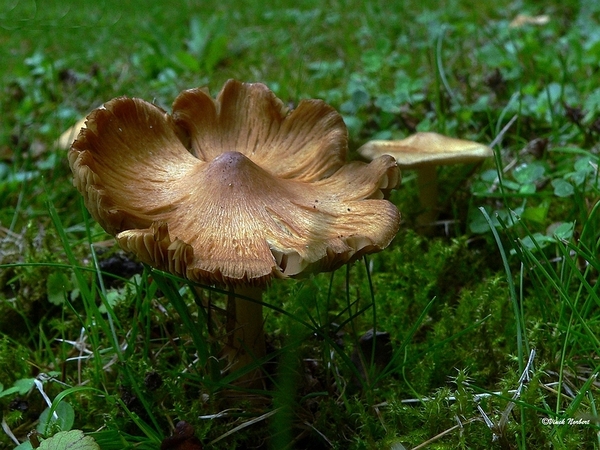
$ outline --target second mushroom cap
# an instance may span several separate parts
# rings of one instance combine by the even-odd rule
[[[417,225],[426,233],[431,232],[431,225],[435,223],[438,213],[437,166],[442,165],[476,163],[494,155],[492,149],[482,144],[472,141],[450,137],[433,132],[420,132],[401,140],[375,140],[367,142],[357,151],[365,158],[373,160],[384,155],[392,155],[401,169],[414,169],[417,173],[417,185],[422,212],[417,218]]]
[[[375,140],[367,142],[358,151],[364,157],[371,160],[384,155],[390,155],[394,157],[401,168],[414,168],[427,165],[438,165],[468,163],[474,163],[493,156],[493,151],[488,146],[472,141],[450,137],[434,132],[419,132],[400,140]]]

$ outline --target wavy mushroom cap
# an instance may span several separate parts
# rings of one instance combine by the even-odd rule
[[[480,161],[493,155],[492,149],[485,145],[472,141],[450,137],[434,132],[419,132],[401,140],[375,140],[367,142],[357,151],[364,157],[371,160],[382,155],[390,155],[394,157],[401,168],[415,168],[421,166],[466,163],[472,163]]]
[[[154,105],[139,99],[122,97],[114,99],[92,112],[68,154],[76,188],[80,191],[91,214],[107,232],[113,235],[124,249],[131,251],[147,264],[198,282],[234,286],[243,284],[262,285],[275,276],[296,276],[303,272],[332,270],[367,253],[379,251],[388,245],[399,229],[400,215],[396,207],[384,198],[399,182],[399,172],[393,157],[385,156],[370,163],[346,162],[347,132],[341,116],[331,107],[319,100],[305,100],[290,112],[263,83],[250,84],[229,80],[215,100],[203,88],[184,91],[175,99],[172,116]]]

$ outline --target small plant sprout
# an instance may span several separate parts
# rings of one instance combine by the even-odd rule
[[[449,137],[433,132],[420,132],[401,140],[375,140],[367,142],[358,151],[363,157],[372,160],[383,155],[390,155],[395,158],[400,168],[413,170],[417,171],[417,183],[419,198],[423,212],[417,219],[417,225],[427,230],[436,219],[438,215],[438,195],[437,166],[443,165],[477,163],[494,155],[490,147],[471,141]]]
[[[219,286],[229,291],[227,328],[229,340],[226,352],[233,371],[265,356],[261,297],[264,289],[273,278],[295,277],[307,272],[331,271],[368,253],[380,251],[389,244],[399,228],[400,215],[396,207],[384,197],[399,184],[399,171],[393,157],[383,155],[370,163],[346,162],[347,131],[340,114],[321,100],[304,100],[292,112],[263,84],[229,80],[214,100],[205,89],[186,90],[176,98],[171,115],[154,105],[139,99],[122,97],[111,100],[87,116],[87,124],[71,147],[69,158],[75,185],[82,195],[91,214],[107,232],[115,236],[120,246],[151,266],[202,284]],[[259,371],[243,380],[252,384],[261,375]]]

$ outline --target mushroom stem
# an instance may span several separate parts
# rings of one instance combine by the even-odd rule
[[[227,305],[228,318],[227,323],[227,332],[229,337],[228,346],[228,356],[231,363],[230,370],[234,372],[247,366],[264,357],[266,353],[263,325],[262,308],[262,298],[263,288],[245,286],[230,289]],[[239,384],[249,387],[256,387],[260,384],[261,370],[257,368],[241,376],[238,380]]]
[[[431,227],[432,223],[436,220],[438,213],[437,205],[438,197],[437,168],[435,165],[427,165],[416,169],[417,175],[417,185],[419,198],[423,211],[417,218],[417,225],[420,227]]]

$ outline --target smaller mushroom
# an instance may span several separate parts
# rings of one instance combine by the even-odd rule
[[[527,25],[535,25],[540,26],[548,24],[550,21],[550,15],[541,15],[533,16],[526,14],[518,14],[509,24],[509,28],[519,28],[523,27]]]
[[[446,136],[433,132],[420,132],[401,140],[374,140],[368,142],[357,150],[362,156],[370,160],[385,154],[393,156],[401,169],[411,169],[417,171],[417,187],[423,212],[417,219],[417,224],[421,227],[429,227],[436,219],[438,214],[437,201],[438,197],[437,180],[437,166],[442,165],[477,163],[494,155],[491,148],[480,143]]]

